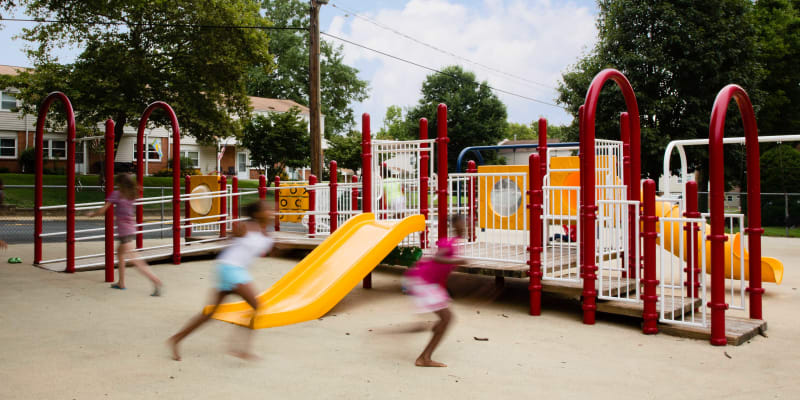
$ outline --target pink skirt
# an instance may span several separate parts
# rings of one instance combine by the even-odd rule
[[[444,309],[449,307],[450,302],[450,298],[446,290],[439,284],[427,282],[415,276],[405,276],[405,286],[411,294],[418,309],[422,312],[433,312]]]

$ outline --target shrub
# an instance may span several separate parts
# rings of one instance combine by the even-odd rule
[[[23,173],[34,173],[35,167],[35,148],[31,147],[22,151],[19,158],[19,163]]]

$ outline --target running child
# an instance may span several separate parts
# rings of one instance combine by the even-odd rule
[[[182,330],[169,338],[168,343],[171,347],[173,360],[181,361],[178,345],[187,336],[203,324],[208,321],[226,296],[230,294],[236,294],[243,298],[254,310],[258,310],[258,302],[255,289],[248,268],[256,258],[269,253],[273,245],[273,240],[265,233],[272,217],[266,201],[257,201],[246,206],[245,213],[250,220],[239,223],[231,244],[221,252],[217,259],[216,271],[217,275],[217,286],[213,296],[213,310],[208,314],[202,313],[192,318]],[[253,359],[257,357],[249,353],[249,346],[252,330],[248,329],[240,350],[231,350],[232,355],[245,359]],[[250,328],[255,320],[256,312],[254,312]]]
[[[465,231],[465,221],[463,216],[458,215],[450,217],[450,224],[456,237],[443,238],[438,240],[436,254],[432,257],[423,258],[412,268],[407,271],[404,277],[405,281],[405,286],[413,297],[415,303],[421,312],[433,312],[439,317],[439,321],[432,327],[433,335],[430,341],[416,360],[415,365],[422,367],[446,367],[446,365],[431,359],[432,354],[444,335],[453,317],[449,308],[450,298],[446,289],[447,280],[450,274],[457,266],[466,264],[465,260],[457,256],[456,248],[460,239],[464,237]],[[421,329],[414,329],[411,331],[418,331]]]
[[[133,253],[136,230],[134,216],[134,204],[137,194],[137,185],[133,175],[122,173],[115,176],[115,183],[118,189],[113,191],[102,208],[87,213],[88,216],[94,216],[103,215],[110,206],[114,206],[115,219],[119,243],[117,252],[119,277],[118,282],[111,285],[112,288],[122,290],[126,289],[125,280],[125,270],[127,261],[131,262],[137,269],[153,283],[154,289],[151,296],[160,296],[162,283],[158,277],[154,274],[145,261],[135,257]]]

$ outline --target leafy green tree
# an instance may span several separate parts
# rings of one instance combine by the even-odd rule
[[[504,139],[515,140],[532,140],[538,138],[538,132],[534,132],[538,130],[538,126],[534,127],[537,124],[533,123],[529,125],[520,123],[509,122],[503,136]]]
[[[761,192],[766,193],[795,193],[800,192],[800,151],[788,145],[780,144],[764,152],[760,158],[761,170]],[[787,222],[796,224],[800,215],[800,206],[795,198],[789,197],[789,215],[793,217],[793,221],[785,221],[785,209],[786,205],[783,197],[773,196],[762,196],[762,212],[763,224],[780,226]]]
[[[465,147],[479,145],[492,145],[502,140],[507,126],[507,114],[506,107],[484,82],[477,81],[474,73],[466,71],[461,66],[449,66],[442,69],[442,74],[436,73],[428,76],[422,86],[422,97],[416,106],[408,110],[406,120],[409,137],[417,137],[418,119],[424,117],[429,121],[429,138],[436,138],[437,126],[437,108],[439,103],[445,103],[448,107],[448,133],[449,141],[448,162],[450,170],[454,169],[458,153]]]
[[[376,139],[393,140],[413,140],[419,137],[418,132],[415,132],[413,126],[407,126],[410,121],[407,122],[404,118],[403,111],[399,106],[391,105],[387,109],[383,122],[383,126],[381,128],[376,134]],[[418,129],[418,123],[415,125]]]
[[[758,124],[760,131],[766,134],[777,134],[800,130],[800,58],[800,0],[760,0],[755,3],[755,15],[760,45],[760,54],[759,59],[764,66],[767,74],[760,86],[765,93],[758,110]]]
[[[270,50],[275,56],[275,69],[269,69],[267,64],[255,60],[250,63],[252,67],[248,74],[247,90],[250,95],[286,99],[290,99],[307,106],[309,90],[309,49],[308,45],[309,7],[308,1],[292,0],[263,0],[262,5],[266,17],[277,27],[298,27],[304,30],[283,30],[271,32]],[[351,103],[366,100],[368,91],[368,83],[358,78],[358,70],[343,63],[342,48],[321,39],[320,48],[321,110],[325,117],[325,137],[329,138],[334,134],[347,133],[355,121]]]
[[[636,92],[641,117],[642,174],[658,177],[665,147],[670,140],[707,137],[709,116],[716,93],[727,84],[734,82],[748,90],[755,104],[760,104],[759,84],[764,72],[754,55],[759,53],[751,0],[709,0],[700,2],[689,0],[660,0],[645,2],[630,0],[600,0],[597,27],[600,36],[597,45],[562,76],[563,81],[559,86],[559,100],[575,118],[569,139],[577,140],[577,113],[593,77],[604,68],[613,67],[625,74]],[[619,113],[625,110],[623,99],[614,82],[609,82],[602,92],[597,112],[597,137],[619,139]],[[728,135],[741,134],[740,124],[735,116],[739,112],[730,112]],[[705,160],[700,151],[691,160]]]
[[[307,129],[307,123],[299,117],[300,110],[295,107],[284,113],[270,113],[256,115],[245,124],[241,139],[243,146],[249,149],[252,163],[261,169],[266,169],[268,182],[273,182],[276,175],[283,171],[285,167],[302,167],[308,165],[310,161],[310,135]]]
[[[121,140],[124,125],[135,125],[146,106],[154,100],[165,100],[176,110],[182,130],[203,142],[209,142],[213,136],[230,136],[240,131],[238,120],[249,119],[250,107],[244,84],[250,63],[261,65],[267,71],[271,60],[268,50],[268,38],[265,30],[218,28],[210,26],[269,26],[269,22],[259,14],[259,4],[252,0],[211,0],[205,1],[177,0],[166,2],[116,1],[112,2],[44,0],[20,0],[28,15],[38,18],[57,19],[59,23],[41,23],[23,31],[22,38],[30,43],[29,57],[36,68],[34,73],[23,73],[16,77],[5,77],[5,83],[20,88],[25,111],[33,112],[47,93],[56,89],[65,92],[73,102],[79,124],[94,130],[106,118],[113,118],[116,123],[115,140]],[[77,46],[81,51],[74,63],[61,65],[50,50],[66,45]],[[168,121],[161,111],[153,114],[154,122],[163,125]]]
[[[361,168],[362,164],[361,155],[362,157],[361,144],[362,135],[360,131],[352,130],[346,135],[333,135],[328,139],[329,147],[324,153],[325,157],[328,162],[333,160],[337,161],[338,167],[351,169],[355,171]]]

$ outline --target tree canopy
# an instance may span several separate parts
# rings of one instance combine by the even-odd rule
[[[295,168],[307,166],[310,161],[310,135],[307,129],[307,122],[299,117],[299,109],[294,107],[287,112],[260,114],[256,115],[245,124],[241,140],[242,144],[250,150],[251,162],[261,169],[266,169],[268,182],[273,182],[275,176],[287,167]]]
[[[252,0],[229,0],[150,2],[128,1],[102,2],[66,2],[58,0],[21,0],[29,16],[61,21],[57,23],[40,23],[24,31],[22,38],[31,44],[28,54],[35,67],[35,73],[24,73],[4,83],[18,87],[27,112],[33,112],[47,92],[58,90],[65,92],[73,102],[79,124],[93,130],[107,117],[116,121],[116,140],[122,139],[123,127],[137,121],[147,104],[156,100],[164,100],[176,110],[182,130],[203,142],[210,142],[213,136],[223,137],[237,134],[241,128],[237,119],[244,120],[250,116],[250,105],[244,86],[250,64],[258,64],[267,72],[270,67],[267,32],[261,29],[223,28],[227,26],[246,26],[267,27],[270,23],[260,15],[259,4]],[[60,65],[50,50],[65,45],[77,46],[82,51],[73,63]],[[166,120],[161,112],[153,114],[154,122],[163,124]]]
[[[362,164],[362,158],[361,144],[362,136],[360,131],[352,130],[345,135],[333,135],[328,139],[329,147],[324,153],[326,161],[336,160],[339,168],[347,168],[355,171],[361,168]]]
[[[492,145],[502,140],[507,124],[507,114],[506,107],[491,90],[486,82],[478,82],[474,73],[465,70],[459,66],[449,66],[442,69],[443,74],[436,73],[429,75],[423,83],[421,91],[422,96],[417,105],[408,110],[406,127],[409,137],[418,138],[418,120],[423,117],[428,119],[429,137],[436,138],[437,126],[437,108],[439,103],[445,103],[448,107],[448,131],[449,143],[448,162],[450,169],[454,169],[458,153],[465,147],[479,145]]]
[[[308,1],[292,0],[265,0],[261,3],[266,16],[275,26],[303,28],[305,30],[283,30],[271,32],[271,51],[275,58],[275,68],[269,69],[267,64],[253,60],[247,79],[247,90],[250,95],[288,99],[307,106],[309,96],[309,65],[308,28],[310,21]],[[355,122],[351,103],[366,100],[368,91],[368,83],[358,78],[358,70],[343,63],[342,48],[321,39],[320,48],[321,109],[325,117],[325,137],[329,138],[334,134],[346,134]]]
[[[600,0],[597,27],[600,36],[597,45],[562,76],[558,99],[575,118],[569,140],[577,140],[577,113],[592,79],[602,69],[610,67],[620,70],[630,81],[636,93],[641,118],[642,136],[642,172],[656,178],[659,174],[665,146],[670,140],[708,137],[708,120],[717,91],[733,81],[748,90],[756,105],[761,97],[760,85],[764,72],[756,57],[759,47],[752,2],[745,0],[711,0],[699,2],[690,0],[660,0],[648,2],[629,0]],[[619,139],[619,113],[625,110],[623,99],[615,83],[609,82],[602,92],[597,112],[597,138]],[[741,132],[735,116],[739,112],[730,112],[728,132]],[[705,157],[692,157],[697,161]]]

